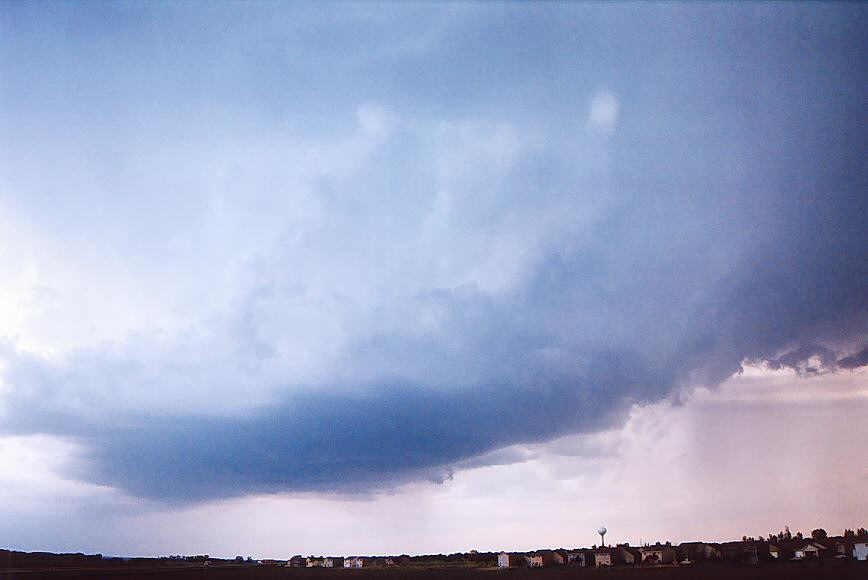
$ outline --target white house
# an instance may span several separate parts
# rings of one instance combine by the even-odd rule
[[[365,563],[364,558],[360,557],[348,557],[344,559],[344,567],[347,568],[360,569],[364,567]]]
[[[322,563],[322,567],[329,568],[336,568],[343,567],[344,563],[344,559],[339,557],[328,557],[323,559]]]
[[[868,542],[863,541],[854,543],[852,553],[853,557],[857,560],[862,561],[868,561]]]

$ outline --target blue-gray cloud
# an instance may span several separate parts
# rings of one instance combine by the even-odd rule
[[[123,119],[95,119],[79,142],[93,157],[83,156],[62,139],[26,159],[4,141],[3,159],[21,162],[7,183],[22,194],[0,197],[44,237],[68,241],[71,262],[82,238],[113,248],[155,295],[218,294],[218,306],[166,333],[144,330],[49,357],[4,342],[4,432],[46,432],[79,439],[90,452],[79,476],[150,497],[189,500],[267,491],[367,489],[440,474],[459,461],[511,444],[600,429],[619,421],[631,404],[659,400],[681,387],[717,384],[750,358],[806,369],[808,358],[845,369],[864,364],[868,287],[866,133],[859,119],[865,108],[864,7],[712,7],[709,15],[685,6],[621,8],[491,8],[489,13],[437,14],[422,43],[399,33],[408,14],[384,12],[373,21],[388,34],[353,29],[382,62],[359,56],[345,61],[328,47],[300,43],[312,29],[349,26],[307,9],[304,26],[260,20],[233,28],[217,62],[203,49],[217,45],[206,33],[184,42],[202,65],[197,82],[218,88],[214,102],[193,90],[166,89],[170,103],[203,106],[190,120],[157,110],[161,133]],[[28,143],[42,131],[15,121],[51,108],[42,92],[29,104],[3,92],[4,120]],[[120,54],[141,70],[166,61],[170,78],[190,69],[151,48]],[[74,93],[51,98],[70,107],[65,123],[88,121],[95,109]],[[94,63],[118,64],[101,53],[85,53],[76,61],[97,88],[107,83]],[[14,84],[34,74],[43,84],[78,85],[46,68],[16,72],[4,64]],[[96,153],[104,132],[118,136],[124,153],[108,159]],[[159,106],[129,91],[135,80],[123,77],[121,103]],[[248,49],[237,42],[259,28],[275,35]],[[297,110],[273,100],[264,79],[286,98],[295,90]],[[42,173],[57,152],[69,151],[56,176]],[[97,221],[79,207],[101,207],[119,222]],[[260,98],[243,109],[232,88]],[[52,197],[79,186],[78,202]],[[226,21],[218,10],[202,26]],[[220,119],[233,124],[232,131],[214,130]],[[173,155],[154,153],[151,144],[164,145]]]

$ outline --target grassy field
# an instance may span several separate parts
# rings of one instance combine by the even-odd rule
[[[554,580],[563,579],[586,580],[687,580],[770,579],[779,580],[824,579],[853,579],[868,580],[868,564],[843,561],[823,561],[825,562],[778,563],[755,566],[742,566],[722,564],[685,566],[674,568],[636,568],[589,569],[556,567],[540,569],[511,569],[507,570],[444,568],[403,568],[354,570],[336,569],[291,569],[273,566],[237,567],[199,567],[139,569],[108,568],[94,569],[21,570],[0,572],[0,580],[75,579],[93,578],[100,579],[118,578],[125,580],[293,580],[297,579],[344,580],[437,580],[451,578],[470,580]]]

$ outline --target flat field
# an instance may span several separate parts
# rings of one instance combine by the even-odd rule
[[[374,580],[438,580],[454,578],[460,580],[722,580],[738,579],[753,580],[767,579],[778,580],[855,579],[868,580],[868,563],[840,561],[778,563],[755,566],[743,566],[723,564],[683,566],[672,568],[644,568],[580,569],[557,567],[538,569],[508,569],[510,570],[424,567],[350,570],[340,569],[295,569],[272,566],[228,567],[198,567],[146,569],[103,568],[97,569],[19,570],[0,571],[0,580],[76,579],[167,580]]]

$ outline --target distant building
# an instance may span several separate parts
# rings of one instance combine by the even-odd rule
[[[795,542],[784,540],[780,541],[770,542],[768,548],[770,558],[777,560],[786,560],[794,557],[794,548]]]
[[[829,548],[824,544],[816,540],[804,540],[796,545],[794,552],[794,559],[817,559],[825,556],[828,552]]]
[[[347,568],[360,569],[365,567],[365,559],[361,557],[348,557],[344,559],[344,567]]]
[[[695,562],[696,561],[714,560],[722,558],[720,549],[712,544],[703,542],[683,542],[678,547],[679,560]]]
[[[300,555],[297,555],[290,558],[285,567],[306,567],[306,561],[304,557]]]
[[[344,558],[340,557],[325,557],[322,562],[322,567],[329,568],[339,568],[344,566]]]
[[[567,553],[567,564],[572,566],[583,567],[591,567],[596,565],[594,554],[593,550],[585,549],[574,551]]]
[[[673,563],[676,557],[675,551],[671,545],[657,544],[651,546],[644,546],[640,548],[641,560],[643,564],[651,565]]]
[[[554,564],[554,556],[552,551],[541,551],[529,554],[525,557],[526,559],[527,566],[533,568],[546,566]]]
[[[846,558],[847,554],[846,543],[844,537],[831,537],[821,542],[828,547],[830,551],[829,553],[832,557],[841,558]]]
[[[312,557],[308,557],[306,560],[306,567],[310,568],[315,567],[323,567],[323,560],[319,558]]]
[[[607,566],[612,566],[615,562],[613,556],[613,550],[608,548],[600,548],[594,551],[594,563],[596,567]]]
[[[730,561],[753,564],[757,564],[770,558],[770,545],[767,541],[748,540],[728,542],[719,545],[723,558]]]
[[[614,550],[614,554],[616,563],[628,565],[634,565],[642,561],[641,552],[636,548],[631,547],[628,545],[624,544],[622,545],[618,545]]]
[[[501,552],[498,556],[498,568],[504,568],[525,566],[525,556],[522,554]]]
[[[852,552],[852,557],[857,560],[862,561],[868,561],[868,542],[861,541],[853,543]]]

